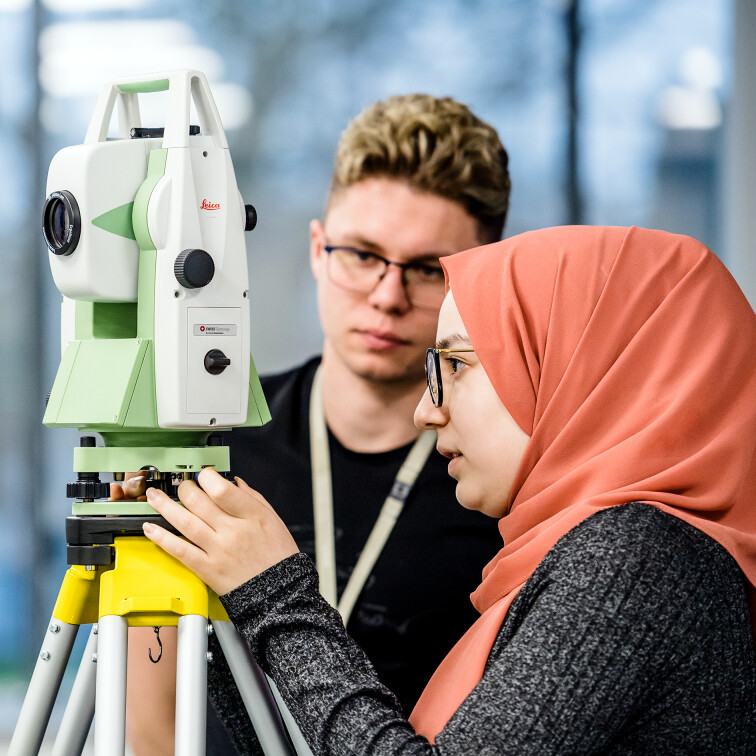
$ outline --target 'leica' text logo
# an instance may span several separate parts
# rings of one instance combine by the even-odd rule
[[[220,209],[220,203],[211,203],[206,200],[208,199],[203,199],[200,209],[207,210],[215,210]]]

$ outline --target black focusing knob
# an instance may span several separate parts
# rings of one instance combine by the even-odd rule
[[[80,480],[73,483],[66,483],[67,498],[82,499],[95,499],[108,498],[110,494],[110,487],[109,483],[96,480]]]
[[[250,231],[254,229],[257,223],[257,213],[255,207],[249,204],[244,205],[245,211],[245,231]]]
[[[216,349],[212,349],[205,355],[204,362],[205,369],[210,373],[214,375],[217,375],[221,373],[231,364],[231,360],[220,350]]]
[[[178,255],[174,263],[174,273],[179,284],[185,288],[190,289],[201,288],[207,285],[213,279],[215,268],[213,260],[209,253],[201,249],[185,249]]]

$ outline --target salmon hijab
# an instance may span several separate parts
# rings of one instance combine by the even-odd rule
[[[505,545],[483,571],[483,581],[471,597],[481,616],[433,674],[410,719],[416,730],[432,741],[481,678],[493,644],[513,598],[558,539],[596,511],[628,502],[645,501],[691,524],[719,542],[737,561],[749,581],[753,617],[756,571],[756,316],[730,274],[712,253],[693,238],[641,228],[575,227],[543,229],[442,259],[448,282],[476,353],[501,400],[519,426],[531,436],[513,485],[508,513],[498,524]]]

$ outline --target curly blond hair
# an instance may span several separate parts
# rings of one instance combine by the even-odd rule
[[[440,196],[460,204],[479,223],[479,235],[482,243],[497,241],[501,238],[508,207],[511,182],[508,173],[508,156],[495,129],[475,116],[467,106],[449,97],[438,98],[424,93],[390,97],[369,106],[349,123],[338,144],[328,204],[344,189],[367,178],[384,177],[405,181],[413,188]]]

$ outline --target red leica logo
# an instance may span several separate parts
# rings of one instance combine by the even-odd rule
[[[220,203],[208,203],[207,199],[203,199],[200,209],[209,210],[215,210],[220,209]]]

